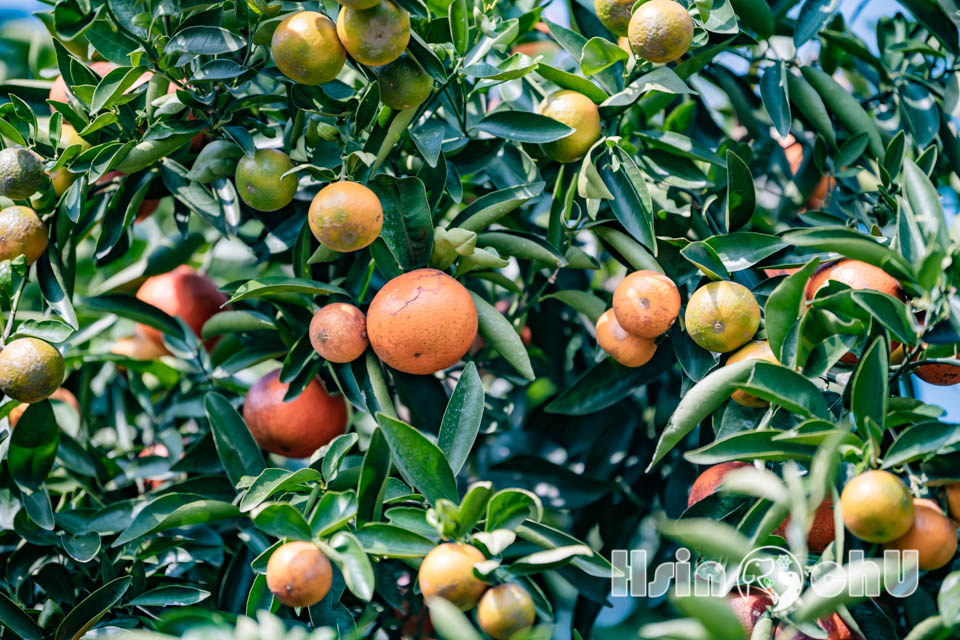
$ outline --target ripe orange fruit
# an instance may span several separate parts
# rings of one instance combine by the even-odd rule
[[[760,307],[750,290],[738,283],[726,281],[709,282],[695,291],[688,302],[685,314],[686,329],[692,340],[700,346],[714,352],[724,353],[735,350],[748,342],[754,335],[759,327],[761,316]]]
[[[271,53],[273,61],[284,75],[300,84],[313,85],[328,83],[335,79],[345,64],[346,52],[337,36],[335,23],[323,14],[313,11],[302,11],[289,16],[279,24],[273,34],[271,42]]]
[[[342,303],[331,303],[318,310],[313,317],[309,326],[309,336],[311,343],[318,354],[328,361],[339,363],[350,362],[360,357],[368,346],[365,317],[362,311],[353,305]]]
[[[868,542],[885,543],[895,540],[906,534],[914,523],[914,505],[908,488],[898,477],[886,471],[872,470],[856,476],[847,483],[841,495],[841,502],[844,524],[856,536]]]
[[[306,458],[338,436],[346,432],[347,410],[342,396],[331,396],[316,378],[293,401],[283,401],[290,385],[279,381],[280,368],[267,374],[251,387],[246,396],[243,408],[243,418],[259,446],[266,451],[291,458]]]
[[[267,585],[272,594],[282,603],[292,607],[309,607],[321,601],[330,590],[333,575],[331,563],[324,553],[314,543],[302,541],[293,541],[280,546],[271,555],[267,565],[266,575]]]
[[[478,318],[475,303],[466,288],[446,273],[433,269],[419,269],[394,278],[386,283],[372,300],[367,313],[367,330],[370,343],[378,357],[394,369],[413,374],[430,374],[447,368],[459,361],[467,352],[477,336]]]
[[[0,389],[9,397],[22,403],[37,403],[51,396],[59,387],[63,381],[65,369],[64,359],[58,350],[43,340],[31,337],[12,340],[0,352]]]
[[[515,583],[506,583],[494,587],[486,591],[479,602],[477,609],[477,618],[480,626],[486,634],[497,640],[506,640],[532,627],[536,617],[535,607],[532,598],[525,588]]]
[[[815,512],[813,521],[807,535],[807,546],[809,550],[821,554],[835,538],[835,524],[832,498],[827,496]],[[789,516],[773,533],[781,537],[785,537],[786,528],[790,521]]]
[[[758,620],[773,604],[769,596],[762,591],[754,589],[742,594],[735,588],[725,598],[736,616],[743,626],[748,638],[752,634]]]
[[[653,356],[657,349],[656,343],[651,339],[635,336],[626,332],[618,322],[613,309],[609,309],[601,315],[596,324],[596,335],[598,343],[614,360],[627,367],[638,367],[647,363]]]
[[[43,223],[32,208],[24,206],[12,206],[0,210],[0,261],[11,260],[22,254],[26,257],[27,264],[32,264],[45,252],[48,242],[47,230]]]
[[[337,22],[337,32],[343,45],[353,58],[362,64],[370,66],[378,66],[385,65],[397,59],[406,49],[410,39],[410,17],[408,12],[390,0],[383,0],[368,9],[362,9],[345,6],[341,8]]]
[[[117,355],[133,360],[145,361],[148,360],[155,360],[161,357],[169,354],[164,345],[146,337],[141,331],[137,330],[133,335],[118,339],[111,347],[110,352]]]
[[[598,17],[605,27],[617,36],[627,36],[633,8],[636,0],[594,0],[594,5],[596,13]]]
[[[947,501],[949,514],[952,519],[960,521],[960,483],[955,483],[946,486],[945,490]]]
[[[686,8],[673,0],[650,0],[640,6],[633,14],[628,27],[628,36],[634,53],[639,57],[652,63],[666,63],[679,59],[689,50],[693,37],[693,23]]]
[[[79,402],[73,393],[63,387],[59,387],[47,398],[52,401],[58,401],[71,406],[79,415],[80,411]],[[11,429],[13,429],[30,404],[23,403],[13,408],[8,415],[9,424]]]
[[[434,84],[433,79],[412,56],[405,54],[385,66],[374,68],[380,84],[380,95],[382,103],[396,110],[405,110],[417,107],[429,97],[433,89]]]
[[[35,152],[22,148],[8,147],[0,151],[0,195],[13,200],[23,200],[31,197],[43,186],[45,175],[41,159]]]
[[[554,161],[562,163],[571,163],[581,160],[602,135],[600,114],[597,105],[583,94],[569,90],[559,90],[547,97],[539,106],[539,113],[562,123],[575,130],[566,137],[541,145],[545,154]]]
[[[822,208],[828,194],[833,188],[836,182],[834,178],[826,175],[822,175],[817,185],[809,195],[805,204],[806,208],[811,209],[818,209]],[[802,166],[804,149],[802,144],[798,142],[789,134],[787,138],[781,141],[790,169],[792,175],[796,175]]]
[[[641,270],[627,275],[616,288],[613,297],[613,308],[618,322],[622,328],[632,335],[644,338],[653,339],[667,332],[675,321],[680,312],[681,300],[676,284],[668,277],[655,271]]]
[[[949,386],[960,384],[960,366],[948,364],[926,364],[920,366],[913,370],[913,373],[922,380],[928,383],[939,386]],[[957,344],[945,349],[934,349],[926,353],[926,357],[931,358],[952,358],[957,359],[958,355]]]
[[[767,341],[758,341],[747,344],[729,357],[726,363],[728,365],[743,361],[756,359],[774,363],[778,362]],[[760,398],[742,389],[738,389],[730,396],[734,401],[743,406],[760,408],[765,407],[769,404],[766,400]]]
[[[714,465],[708,468],[699,475],[691,486],[688,496],[687,508],[716,492],[726,474],[736,469],[752,466],[749,463],[740,461],[732,461]]]
[[[829,634],[827,640],[864,640],[859,634],[850,629],[839,614],[834,613],[828,617],[817,621],[818,626]],[[777,629],[775,640],[814,640],[813,638],[785,624],[780,624]]]
[[[330,249],[340,252],[350,252],[359,250],[369,245],[378,237],[383,225],[383,212],[381,203],[377,195],[369,188],[356,182],[340,181],[328,185],[319,191],[313,199],[309,208],[308,221],[313,234],[321,244]]]
[[[463,611],[473,608],[486,590],[488,585],[474,575],[473,568],[476,564],[485,561],[485,557],[476,547],[461,543],[444,543],[435,547],[424,557],[418,572],[418,581],[421,592],[426,602],[435,597],[439,597],[449,601]]]
[[[138,299],[159,309],[171,316],[181,318],[189,327],[200,338],[203,325],[214,315],[219,312],[228,299],[210,279],[186,265],[182,265],[170,272],[148,278],[141,286],[136,295]],[[150,326],[139,324],[138,328],[145,337],[158,344],[163,344],[162,332]],[[213,342],[208,340],[207,347],[211,347]]]
[[[286,153],[276,149],[260,149],[252,157],[244,155],[239,161],[236,168],[235,179],[237,191],[242,200],[253,209],[263,212],[270,212],[278,210],[289,204],[297,193],[298,181],[295,174],[284,175],[293,168],[292,161]]]
[[[941,568],[951,561],[957,550],[957,528],[942,512],[938,505],[930,500],[914,499],[914,520],[912,526],[905,535],[884,545],[884,549],[893,549],[901,551],[910,550],[919,551],[919,570],[933,570]]]
[[[882,292],[902,300],[906,300],[906,294],[899,282],[880,268],[861,261],[847,259],[823,266],[817,270],[806,285],[805,294],[807,300],[812,300],[818,291],[830,281],[836,281],[858,290],[872,290]]]

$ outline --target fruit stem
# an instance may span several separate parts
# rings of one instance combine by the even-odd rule
[[[22,294],[28,281],[28,274],[21,279],[11,303],[10,313],[0,341],[0,349],[4,346],[7,340],[12,333],[15,316],[18,309]]]

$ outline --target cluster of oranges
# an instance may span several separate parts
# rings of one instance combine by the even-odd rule
[[[618,362],[629,367],[643,366],[653,357],[657,348],[656,339],[666,333],[678,318],[681,302],[679,290],[673,281],[659,272],[643,270],[629,274],[616,288],[613,298],[613,307],[602,314],[596,325],[596,335],[599,345]]]

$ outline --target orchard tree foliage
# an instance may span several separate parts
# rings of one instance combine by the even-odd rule
[[[285,18],[305,9],[338,18],[336,1],[58,0],[39,15],[52,40],[6,31],[0,130],[6,150],[29,149],[50,178],[3,206],[30,206],[44,223],[14,209],[34,235],[28,250],[0,261],[4,345],[31,338],[54,345],[64,358],[63,392],[25,407],[11,396],[4,399],[0,476],[0,620],[4,637],[273,638],[480,638],[484,612],[421,596],[416,570],[440,542],[468,542],[480,552],[471,580],[518,584],[532,597],[537,623],[516,637],[774,638],[799,630],[818,639],[842,625],[870,640],[954,637],[960,627],[960,576],[954,527],[933,541],[948,555],[923,564],[918,591],[908,597],[823,598],[810,586],[853,548],[878,557],[883,547],[868,542],[871,504],[844,490],[850,479],[873,469],[894,473],[906,503],[905,526],[930,508],[960,518],[960,429],[915,396],[918,378],[955,383],[960,326],[960,227],[944,211],[960,194],[960,80],[956,3],[910,0],[876,24],[875,46],[853,32],[827,0],[683,0],[693,26],[691,48],[676,61],[650,63],[605,27],[591,1],[568,1],[569,24],[551,23],[538,0],[382,0],[411,23],[403,60],[411,74],[427,74],[421,103],[397,106],[383,67],[365,66],[352,51],[334,79],[317,85],[294,82],[281,72],[270,53],[274,32]],[[459,362],[433,375],[404,374],[367,349],[350,363],[321,358],[311,341],[310,322],[318,308],[340,301],[367,310],[377,291],[402,274],[427,267],[441,270],[466,288],[470,310],[452,320],[438,308],[437,344],[477,319],[479,337]],[[731,570],[756,547],[775,545],[791,551],[808,570],[796,606],[772,613],[764,602],[746,627],[737,598],[644,599],[618,628],[594,625],[610,597],[613,551],[646,548],[652,565],[673,559],[678,544]],[[302,463],[260,450],[246,393],[263,375],[276,370],[286,401],[326,391],[349,404],[348,427]],[[596,323],[612,305],[618,280],[633,271],[661,272],[676,285],[682,311],[637,367],[623,366],[598,347]],[[317,242],[310,208],[318,191],[345,180],[368,187],[382,206],[382,228],[369,245],[342,253]],[[708,352],[687,328],[705,323],[690,297],[710,282],[739,283],[747,293],[723,312],[735,316],[757,301],[754,339],[770,345],[762,358]],[[313,542],[332,563],[332,577],[320,602],[297,608],[280,603],[265,574],[272,552],[291,540]],[[599,113],[600,130],[580,155],[561,165],[557,149],[584,136],[540,104],[564,89]],[[210,277],[220,290],[191,289],[167,312],[135,296],[145,281],[186,265]],[[705,467],[746,462],[720,486],[720,477],[688,508],[689,486]],[[243,197],[249,184],[292,196],[272,211]],[[303,412],[276,414],[289,426],[325,417]],[[855,260],[852,281],[823,269]],[[378,327],[391,339],[409,331],[400,321]],[[214,307],[197,327],[190,324],[204,304]],[[914,496],[947,506],[912,506]]]

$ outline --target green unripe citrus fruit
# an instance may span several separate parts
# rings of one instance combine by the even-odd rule
[[[12,206],[0,210],[0,261],[12,259],[22,254],[26,256],[28,265],[34,263],[43,253],[47,246],[48,240],[46,228],[32,208],[24,206]]]
[[[423,598],[428,601],[437,597],[447,600],[463,611],[473,608],[488,586],[473,574],[473,566],[484,561],[485,557],[477,548],[467,544],[457,543],[445,543],[437,546],[424,557],[418,572],[418,581]]]
[[[387,64],[397,59],[405,51],[410,39],[410,14],[390,0],[383,0],[370,9],[358,9],[347,6],[342,7],[337,20],[337,32],[343,45],[353,58],[362,64],[370,66],[378,66]]]
[[[686,8],[673,0],[649,0],[638,8],[629,22],[628,36],[632,49],[637,56],[647,61],[655,63],[665,63],[680,59],[688,50],[693,38],[693,23]]]
[[[637,0],[594,0],[596,14],[607,29],[617,36],[627,36],[633,8]]]
[[[544,152],[555,161],[563,163],[580,161],[601,136],[601,122],[598,107],[594,102],[582,94],[569,90],[560,90],[547,97],[540,106],[539,113],[558,121],[574,129],[573,133],[566,137],[542,145]]]
[[[21,148],[7,148],[0,151],[0,195],[15,200],[22,200],[30,197],[42,187],[44,178],[44,171],[40,157],[31,151]]]
[[[488,590],[483,596],[478,604],[477,613],[478,621],[484,632],[496,640],[508,640],[517,634],[530,628],[536,619],[536,612],[532,598],[526,590],[518,584],[510,583],[499,585]]]
[[[345,63],[346,53],[337,35],[335,24],[325,15],[312,11],[302,11],[289,16],[278,25],[271,39],[271,54],[275,64],[284,75],[298,83],[306,85],[315,85],[327,83],[336,78]]]
[[[700,346],[713,352],[724,353],[735,350],[750,341],[758,329],[761,317],[760,307],[750,290],[738,283],[725,281],[716,281],[703,286],[696,290],[689,300],[685,313],[685,323],[686,329],[692,340]]]
[[[434,85],[433,79],[419,64],[415,59],[405,54],[396,60],[375,70],[380,83],[381,102],[395,110],[405,110],[417,107],[429,97]]]
[[[55,392],[62,382],[65,369],[64,359],[57,349],[45,342],[36,338],[29,337],[15,340],[6,345],[0,353],[0,390],[11,398],[24,403],[34,403],[42,401]]]
[[[292,174],[281,177],[293,167],[290,157],[281,151],[274,149],[260,149],[252,156],[245,156],[238,162],[235,175],[237,191],[242,200],[252,208],[264,212],[275,211],[284,207],[292,201],[297,191],[298,183],[296,175]]]

